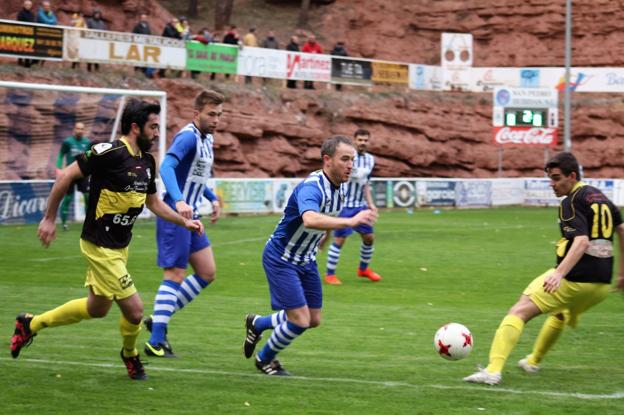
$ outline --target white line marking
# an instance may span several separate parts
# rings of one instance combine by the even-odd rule
[[[420,385],[397,381],[380,381],[344,378],[321,377],[291,376],[284,379],[286,379],[325,383],[327,382],[361,384],[388,387],[401,387],[413,389],[421,389],[425,388],[447,390],[447,389],[464,390],[476,390],[489,392],[508,393],[519,395],[537,395],[588,400],[624,399],[624,392],[616,392],[609,394],[595,394],[529,390],[521,390],[506,388],[463,385],[444,385],[426,384]],[[206,369],[175,368],[161,367],[149,365],[148,371],[176,372],[221,375],[226,376],[249,377],[261,377],[262,375],[258,373],[251,373],[231,372]],[[40,359],[20,359],[20,362],[32,363],[34,365],[40,364],[63,365],[84,366],[117,369],[123,369],[122,365],[106,363],[97,363],[77,362]],[[14,361],[14,359],[4,358],[0,357],[0,361]]]

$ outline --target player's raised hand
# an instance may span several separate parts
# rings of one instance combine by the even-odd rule
[[[371,226],[374,224],[378,217],[377,212],[370,209],[365,210],[361,211],[352,218],[354,224],[350,227],[354,227],[363,224]]]
[[[54,220],[49,220],[45,218],[41,220],[39,225],[37,234],[43,246],[47,248],[56,237],[56,225]]]
[[[188,205],[185,201],[181,200],[176,202],[175,207],[176,205],[176,211],[183,217],[187,219],[192,219],[193,215],[193,211],[192,207]]]
[[[193,232],[195,232],[201,235],[204,233],[204,226],[201,220],[197,219],[191,220],[185,219],[184,227],[189,230]]]

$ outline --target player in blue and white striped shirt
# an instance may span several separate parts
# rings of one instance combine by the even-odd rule
[[[374,166],[374,157],[366,151],[370,138],[370,132],[364,129],[358,129],[354,134],[354,140],[357,150],[357,154],[354,161],[351,175],[346,185],[346,200],[345,205],[341,212],[339,217],[350,218],[366,208],[377,212],[370,190],[370,180]],[[327,266],[325,282],[332,285],[339,285],[343,283],[336,275],[336,270],[340,256],[341,249],[345,242],[347,237],[355,231],[361,235],[362,241],[360,249],[360,263],[357,275],[368,279],[374,282],[381,280],[381,276],[368,267],[373,255],[374,234],[372,226],[360,225],[353,228],[345,228],[334,231],[334,240],[328,251]]]
[[[268,375],[290,375],[274,357],[308,328],[316,327],[320,324],[322,303],[322,286],[316,262],[316,255],[319,243],[326,231],[362,225],[371,226],[376,219],[377,213],[367,209],[350,218],[337,218],[344,202],[344,190],[341,184],[348,180],[352,168],[355,151],[351,140],[344,136],[333,136],[325,141],[321,148],[323,169],[312,173],[295,188],[289,199],[282,218],[266,244],[263,254],[263,265],[269,285],[271,304],[276,313],[265,316],[250,314],[245,318],[246,338],[244,344],[244,353],[247,358],[251,357],[264,329],[274,329],[267,343],[256,355],[256,368]]]
[[[155,298],[153,315],[144,322],[151,335],[145,346],[146,354],[157,357],[175,357],[166,335],[168,325],[172,315],[190,302],[215,279],[216,270],[213,252],[206,234],[196,235],[179,226],[157,219],[158,265],[164,269],[164,279],[158,290]],[[176,136],[164,159],[160,169],[161,177],[166,189],[164,201],[182,216],[189,219],[198,217],[195,209],[203,196],[212,202],[213,211],[210,222],[215,223],[221,213],[218,199],[206,185],[207,180],[211,177],[214,158],[212,134],[215,130],[223,110],[224,97],[216,92],[207,90],[200,93],[195,99],[193,117],[193,121],[181,129]],[[194,272],[186,277],[186,268],[190,262]]]

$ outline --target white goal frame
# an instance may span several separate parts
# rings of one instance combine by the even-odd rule
[[[121,101],[119,106],[117,112],[111,135],[111,142],[115,137],[125,102],[125,98],[129,96],[152,97],[158,99],[161,108],[160,133],[158,144],[158,153],[159,158],[158,165],[162,162],[166,149],[166,127],[167,105],[167,95],[165,91],[155,90],[137,90],[89,87],[62,85],[57,85],[8,81],[0,81],[0,88],[20,89],[41,90],[61,92],[67,92],[106,95],[117,95],[121,96]]]

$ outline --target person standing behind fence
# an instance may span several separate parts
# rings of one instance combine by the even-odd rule
[[[43,1],[38,11],[37,20],[38,23],[49,25],[57,25],[57,17],[51,9],[51,5],[49,1]]]
[[[305,53],[319,54],[323,54],[322,48],[316,40],[315,36],[312,34],[308,36],[308,39],[302,48],[301,51]],[[315,89],[314,85],[312,81],[304,81],[304,89]]]
[[[17,21],[28,22],[32,23],[36,22],[36,17],[32,10],[32,0],[25,0],[23,3],[23,7],[18,13],[16,19]],[[32,65],[32,59],[18,59],[18,65],[28,68]]]
[[[299,52],[300,50],[299,44],[299,40],[298,36],[294,35],[290,37],[290,43],[286,46],[286,50],[293,52]],[[287,80],[287,88],[289,88],[296,89],[297,87],[296,80],[292,80],[291,79]]]
[[[93,12],[93,14],[87,21],[87,25],[89,29],[98,30],[107,30],[107,26],[103,19],[102,20],[102,15],[101,10],[96,8]],[[93,63],[87,63],[87,69],[90,73],[92,66],[95,71],[99,71],[99,64],[97,63],[91,64]]]
[[[246,47],[258,47],[258,42],[257,38],[255,34],[256,29],[255,27],[251,27],[248,32],[243,38],[243,45]],[[245,83],[247,84],[251,84],[252,82],[252,77],[250,76],[245,76]]]
[[[76,12],[72,14],[70,21],[71,26],[72,26],[78,29],[85,29],[87,28],[87,24],[81,12]],[[80,62],[72,62],[72,66],[71,64],[72,69],[75,69],[80,67]]]
[[[240,44],[240,39],[237,31],[237,27],[235,25],[231,25],[229,30],[225,35],[223,39],[223,43],[226,44],[237,46]],[[226,79],[229,79],[230,75],[226,73],[225,75]]]
[[[344,45],[344,42],[340,41],[336,43],[336,44],[330,53],[331,55],[336,56],[340,56],[347,57],[348,53]],[[342,89],[342,85],[340,84],[335,84],[335,88],[338,92]]]
[[[179,23],[178,19],[174,17],[173,16],[169,22],[166,25],[162,33],[162,37],[181,39],[181,34],[178,30],[177,27]],[[158,73],[159,73],[159,77],[164,78],[166,75],[166,69],[160,69]]]
[[[151,29],[147,20],[147,14],[142,13],[137,24],[133,27],[132,33],[146,35],[152,35]],[[150,71],[150,68],[144,67],[135,67],[135,71],[142,71],[147,77],[151,77],[153,70]]]

